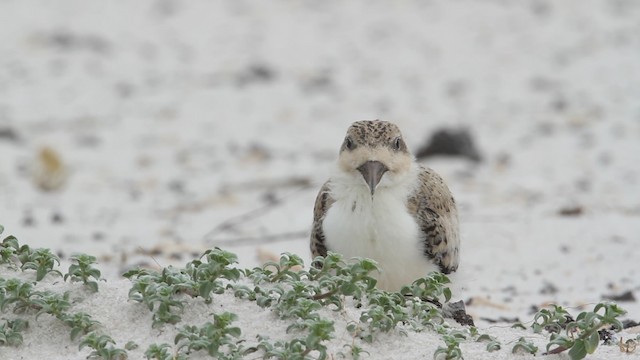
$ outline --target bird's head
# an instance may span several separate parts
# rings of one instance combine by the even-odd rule
[[[341,170],[350,177],[368,188],[373,196],[377,188],[389,187],[401,181],[402,177],[410,171],[413,157],[407,148],[399,128],[393,123],[375,120],[376,121],[362,121],[354,122],[349,128],[340,150],[338,163]]]

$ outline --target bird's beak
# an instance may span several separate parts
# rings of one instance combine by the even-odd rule
[[[376,188],[381,179],[383,175],[388,169],[385,165],[378,161],[367,161],[359,167],[357,169],[362,175],[364,179],[368,185],[371,191],[371,195],[373,196]]]

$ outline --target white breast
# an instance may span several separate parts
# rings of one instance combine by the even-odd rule
[[[414,177],[401,186],[378,188],[373,199],[367,188],[359,184],[344,185],[337,182],[331,186],[331,193],[335,201],[329,209],[322,225],[326,243],[328,249],[341,254],[347,258],[356,257],[365,257],[375,260],[381,269],[381,274],[373,274],[378,280],[378,288],[395,291],[403,285],[408,285],[416,279],[439,269],[423,255],[423,242],[417,222],[407,211],[406,200],[418,177]]]

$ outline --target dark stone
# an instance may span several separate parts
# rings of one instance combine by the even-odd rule
[[[141,191],[138,189],[130,189],[129,192],[130,199],[133,201],[137,201],[138,200],[142,197],[142,191]]]
[[[91,134],[87,134],[79,136],[76,139],[77,144],[82,147],[89,148],[94,148],[98,146],[100,144],[101,140],[98,136]]]
[[[640,325],[640,322],[635,321],[630,319],[622,320],[623,328],[624,329],[635,327]]]
[[[540,290],[539,293],[544,295],[555,294],[558,292],[558,288],[553,284],[549,282],[545,281],[544,285],[543,286]]]
[[[552,11],[552,7],[551,6],[548,2],[544,1],[537,0],[537,1],[532,2],[530,6],[533,13],[534,14],[539,17],[544,18],[549,16]]]
[[[268,191],[262,194],[262,200],[267,204],[271,205],[275,205],[279,203],[280,201],[275,192],[271,191]]]
[[[459,98],[463,96],[467,93],[468,88],[467,85],[464,81],[460,80],[452,80],[447,83],[445,87],[445,91],[448,96],[452,98]]]
[[[169,182],[168,187],[171,191],[177,194],[184,194],[185,192],[185,186],[183,181],[177,179]]]
[[[532,304],[529,309],[529,310],[528,314],[531,315],[535,314],[541,309],[536,305],[534,305]]]
[[[64,221],[64,217],[58,212],[54,212],[56,213],[53,213],[51,218],[51,222],[55,224],[62,224]]]
[[[634,295],[632,291],[630,291],[630,290],[618,295],[603,295],[603,298],[609,300],[617,302],[622,301],[622,302],[626,301],[631,302],[635,302],[636,300]]]
[[[119,97],[125,99],[129,98],[134,94],[135,88],[131,83],[125,82],[119,82],[114,85],[114,87],[115,91]]]
[[[14,129],[10,128],[0,128],[0,140],[5,140],[14,142],[18,142],[20,140],[19,136],[15,131]]]
[[[438,155],[455,156],[466,158],[478,163],[482,158],[474,143],[473,138],[467,129],[439,129],[434,133],[426,144],[419,148],[415,156],[420,159]]]
[[[62,31],[58,31],[47,35],[45,38],[47,43],[53,47],[66,51],[86,50],[98,53],[106,53],[111,49],[111,44],[105,39],[96,35],[87,34],[87,35],[73,33]]]
[[[466,313],[465,306],[464,302],[461,300],[456,302],[448,304],[446,310],[450,314],[452,319],[453,319],[460,324],[463,325],[475,326],[474,322],[472,317]]]
[[[259,83],[266,83],[272,81],[276,78],[276,74],[274,70],[268,66],[263,64],[255,64],[250,66],[244,71],[239,74],[236,79],[237,86],[245,86],[250,84]]]
[[[324,70],[304,80],[301,85],[303,91],[307,93],[312,93],[329,92],[334,89],[334,82],[331,76],[331,72],[327,70]]]
[[[36,226],[35,225],[35,220],[31,213],[26,213],[23,219],[23,226],[28,227]]]
[[[555,98],[554,98],[551,103],[551,108],[555,111],[559,113],[563,112],[567,110],[568,104],[566,100],[563,97],[559,96]]]
[[[567,207],[563,208],[558,211],[558,214],[562,216],[579,216],[583,214],[584,210],[582,206],[574,206],[570,207]]]
[[[480,319],[489,323],[516,323],[520,322],[519,318],[516,317],[512,318],[502,316],[500,317],[495,319],[482,317]]]
[[[181,2],[173,0],[159,0],[154,3],[154,8],[155,12],[161,16],[166,17],[171,17],[175,15],[179,12],[180,8]]]

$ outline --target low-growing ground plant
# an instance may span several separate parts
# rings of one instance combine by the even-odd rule
[[[233,254],[217,248],[205,252],[201,259],[189,262],[184,270],[171,267],[164,268],[161,272],[143,269],[134,269],[126,272],[123,276],[131,280],[133,284],[129,292],[129,299],[145,304],[153,313],[153,327],[158,327],[165,323],[174,324],[181,320],[180,314],[184,308],[185,301],[183,295],[194,297],[202,297],[207,303],[212,301],[212,294],[221,294],[226,290],[223,281],[237,281],[241,275],[240,270],[230,267],[231,264],[237,263],[237,257]]]
[[[0,244],[0,264],[8,264],[13,266],[17,258],[17,254],[20,247],[18,241],[15,236],[10,235],[5,237]],[[0,236],[4,231],[4,227],[0,226]]]
[[[29,269],[36,271],[36,281],[41,281],[47,274],[52,273],[62,277],[62,273],[58,270],[54,269],[54,267],[60,264],[59,258],[48,249],[44,248],[37,248],[30,251],[25,251],[29,248],[27,248],[18,256],[22,263],[22,270]]]
[[[495,338],[487,334],[481,334],[483,335],[479,335],[476,339],[477,342],[486,342],[487,344],[486,349],[489,353],[490,352],[496,351],[501,349],[501,343]]]
[[[348,358],[350,359],[357,360],[361,358],[363,354],[370,355],[372,355],[371,354],[360,347],[352,343],[353,344],[346,344],[342,347],[347,349],[350,350],[346,353],[345,353],[341,351],[337,353],[338,356],[342,358]]]
[[[527,353],[535,355],[538,351],[538,347],[534,344],[523,337],[520,337],[519,339],[512,348],[512,352],[513,354],[522,353]]]
[[[187,360],[188,358],[186,354],[179,353],[175,354],[170,351],[172,347],[168,344],[165,343],[161,344],[153,344],[149,346],[145,352],[146,359],[167,360]]]
[[[574,320],[561,309],[555,308],[545,315],[539,315],[543,319],[543,325],[549,326],[553,327],[553,332],[546,348],[548,354],[555,354],[568,350],[568,353],[572,360],[577,360],[585,358],[588,354],[592,354],[598,347],[600,340],[599,330],[605,326],[611,326],[618,331],[623,329],[622,323],[617,318],[626,313],[625,311],[613,303],[604,302],[596,304],[592,312],[581,312]],[[541,311],[536,316],[536,320]]]
[[[71,328],[70,335],[71,340],[74,341],[78,336],[86,334],[94,330],[98,326],[101,324],[97,321],[92,319],[91,315],[83,312],[68,314],[63,314],[60,318],[65,324]]]
[[[69,267],[68,271],[64,276],[65,281],[68,279],[73,282],[78,282],[82,281],[85,286],[89,287],[92,291],[97,292],[98,290],[98,285],[97,281],[100,279],[101,273],[99,269],[92,267],[96,262],[96,257],[84,254],[78,254],[71,257],[72,264]]]
[[[71,305],[69,301],[69,294],[67,291],[62,295],[49,291],[42,292],[37,292],[32,306],[38,309],[36,316],[36,320],[43,314],[51,315],[57,318],[61,318],[67,315],[67,311]]]
[[[72,306],[69,293],[65,292],[61,294],[49,290],[43,291],[36,290],[34,282],[23,281],[16,278],[7,279],[0,277],[0,313],[10,311],[23,317],[0,322],[0,345],[19,345],[23,342],[22,333],[29,323],[24,316],[33,316],[36,322],[42,315],[49,315],[56,318],[70,328],[70,337],[72,341],[84,335],[78,348],[88,347],[93,349],[88,358],[111,359],[126,359],[126,351],[113,346],[113,341],[108,335],[100,334],[94,331],[101,325],[85,313],[74,313],[69,311]],[[42,280],[47,274],[52,273],[62,276],[61,272],[53,267],[59,266],[59,259],[47,249],[31,249],[26,245],[21,246],[16,238],[12,236],[7,236],[0,245],[0,264],[4,263],[15,271],[36,270],[36,281]],[[88,256],[79,256],[74,258],[77,266],[70,269],[69,275],[73,280],[90,282],[89,277],[99,278],[99,271],[90,267],[96,258]],[[4,229],[0,225],[0,234]]]
[[[83,337],[79,345],[79,349],[81,350],[85,347],[91,348],[92,350],[88,357],[89,359],[118,360],[123,360],[127,358],[126,350],[114,347],[115,341],[110,336],[102,334],[102,335],[95,332],[92,332]]]
[[[596,304],[592,312],[583,311],[574,319],[568,311],[561,306],[553,305],[548,309],[541,309],[535,314],[531,327],[536,334],[545,331],[551,334],[544,354],[557,354],[566,351],[572,360],[579,360],[595,352],[600,342],[600,330],[610,328],[617,331],[621,331],[623,327],[618,317],[627,313],[616,304],[607,302],[603,302]],[[539,349],[534,344],[521,337],[512,349],[512,353],[521,352],[536,354]],[[518,322],[517,327],[525,328],[522,324]]]
[[[7,280],[0,278],[0,311],[4,311],[11,305],[13,305],[13,313],[22,313],[32,309],[39,309],[39,304],[36,298],[41,294],[34,290],[34,285],[29,282],[24,282],[18,279],[12,278]]]
[[[550,309],[540,309],[535,315],[531,327],[535,333],[541,333],[543,329],[551,333],[558,333],[564,329],[569,322],[574,320],[573,319],[570,314],[561,306],[554,304],[552,304]]]
[[[22,344],[23,340],[22,333],[28,326],[28,322],[19,318],[14,320],[5,320],[0,323],[0,346],[8,345],[11,346],[17,346]]]
[[[205,350],[211,356],[220,359],[240,359],[246,350],[237,339],[241,336],[241,331],[239,327],[231,326],[232,322],[237,320],[237,315],[227,312],[220,314],[213,314],[214,322],[208,322],[200,327],[192,326],[186,326],[180,329],[177,336],[175,338],[175,342],[178,346],[178,350],[186,349],[187,354],[193,351]]]
[[[442,336],[442,338],[446,346],[447,347],[438,347],[434,354],[434,359],[439,360],[439,359],[454,360],[463,359],[462,352],[459,346],[460,341],[467,338],[463,336],[446,334]]]
[[[275,315],[288,323],[286,339],[273,339],[261,333],[256,339],[243,339],[243,330],[234,325],[239,315],[227,312],[213,313],[211,322],[196,326],[185,324],[179,326],[173,344],[152,344],[144,353],[147,359],[187,359],[191,353],[200,352],[219,359],[241,359],[251,354],[257,358],[298,359],[340,357],[357,359],[368,353],[360,346],[374,342],[391,331],[404,336],[410,331],[432,331],[439,334],[443,343],[434,353],[434,359],[462,359],[461,343],[468,341],[486,342],[487,352],[502,350],[501,342],[471,326],[452,326],[445,317],[443,309],[452,297],[447,276],[440,273],[431,273],[396,292],[379,291],[372,273],[379,271],[375,262],[368,259],[346,259],[334,253],[313,260],[314,266],[306,270],[300,256],[285,253],[276,261],[257,268],[240,270],[236,268],[237,256],[216,247],[207,251],[198,259],[190,262],[183,268],[167,267],[159,271],[140,269],[131,270],[123,275],[131,280],[129,299],[142,303],[152,312],[152,328],[180,323],[183,309],[195,301],[210,303],[217,301],[215,296],[226,292],[257,306],[270,309]],[[70,328],[70,341],[79,341],[79,349],[92,349],[89,358],[106,359],[124,359],[138,345],[130,341],[121,349],[88,313],[73,313],[69,293],[57,293],[50,290],[42,291],[38,283],[49,273],[62,274],[55,268],[60,262],[48,249],[31,249],[26,245],[20,245],[16,237],[8,236],[0,244],[0,263],[16,271],[36,270],[36,281],[0,278],[0,312],[11,312],[20,318],[0,321],[0,346],[19,346],[29,320],[51,315]],[[541,310],[535,315],[531,327],[534,333],[548,333],[550,337],[546,353],[553,354],[566,351],[572,360],[579,360],[595,351],[599,342],[598,330],[604,327],[620,330],[623,326],[617,318],[624,313],[616,304],[600,303],[590,312],[582,312],[575,319],[561,306]],[[96,257],[81,254],[71,257],[72,264],[63,279],[81,283],[97,292],[101,272],[94,268]],[[522,336],[512,347],[512,353],[538,354],[538,346]],[[344,312],[345,308],[357,312],[341,330],[326,310]],[[329,354],[327,343],[344,336],[349,339],[340,352]],[[630,339],[624,343],[620,340],[620,351],[634,352],[638,340]]]
[[[153,326],[158,327],[166,323],[180,322],[180,314],[186,302],[185,296],[200,297],[206,302],[212,301],[211,294],[218,294],[230,289],[236,297],[256,302],[258,306],[271,308],[280,318],[292,320],[286,332],[296,334],[295,340],[270,342],[263,336],[257,346],[235,347],[235,329],[229,333],[220,332],[228,322],[214,314],[214,323],[208,323],[201,327],[188,326],[181,329],[176,341],[178,352],[206,350],[210,355],[235,357],[239,353],[262,350],[267,357],[293,356],[304,357],[311,354],[315,357],[323,358],[327,356],[326,342],[335,336],[335,326],[332,320],[320,316],[318,310],[327,307],[337,310],[344,308],[346,299],[352,299],[362,308],[359,322],[349,324],[347,329],[353,336],[368,342],[373,342],[379,334],[398,329],[400,324],[410,325],[414,330],[421,331],[428,327],[453,338],[443,318],[440,304],[449,300],[451,294],[446,285],[449,279],[438,272],[419,280],[397,293],[381,291],[376,288],[376,281],[370,274],[378,269],[375,263],[368,259],[356,259],[347,263],[339,254],[328,253],[328,257],[313,259],[316,266],[304,271],[301,258],[291,254],[283,254],[278,262],[267,263],[263,267],[240,271],[231,266],[237,261],[234,255],[219,249],[211,249],[200,260],[192,261],[183,269],[168,267],[159,272],[141,269],[131,270],[124,275],[133,282],[128,298],[145,304],[153,313]],[[149,356],[162,357],[167,347],[148,348]],[[349,345],[353,353],[362,353],[361,349],[356,345]],[[243,277],[253,282],[253,287],[239,281]],[[222,344],[227,350],[219,352]]]
[[[36,270],[36,281],[41,281],[47,274],[52,273],[56,275],[62,276],[62,272],[53,268],[61,263],[59,258],[48,249],[42,248],[31,249],[28,245],[20,245],[16,237],[11,235],[4,238],[0,246],[0,264],[5,263],[13,267],[20,263],[20,269],[25,270]],[[0,235],[5,229],[0,226]]]

